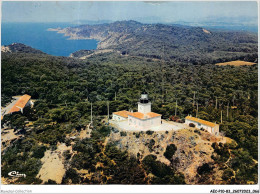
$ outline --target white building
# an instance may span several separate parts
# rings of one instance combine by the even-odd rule
[[[148,98],[148,94],[145,92],[144,91],[141,95],[140,101],[138,103],[138,112],[130,112],[125,110],[117,112],[114,112],[113,115],[112,119],[116,121],[123,121],[128,120],[128,125],[133,127],[133,129],[147,130],[151,127],[153,127],[161,125],[161,115],[153,112],[151,112],[151,103]]]
[[[219,135],[219,125],[215,123],[214,123],[204,120],[194,117],[190,116],[187,116],[185,119],[185,124],[190,125],[188,124],[192,123],[194,124],[196,128],[202,128],[215,135]]]
[[[20,96],[15,96],[11,97],[16,100],[14,100],[9,104],[5,107],[1,109],[1,119],[2,119],[4,115],[11,114],[16,112],[20,112],[23,113],[24,108],[27,107],[32,107],[34,104],[32,100],[30,95],[24,94],[26,95]]]
[[[23,113],[24,108],[30,106],[30,107],[33,106],[33,102],[31,100],[31,96],[26,94],[22,96],[16,101],[16,102],[7,114],[11,114],[15,112],[19,112]]]

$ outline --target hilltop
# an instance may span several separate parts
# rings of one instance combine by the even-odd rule
[[[159,131],[125,132],[113,130],[108,138],[108,142],[115,144],[120,150],[125,150],[130,154],[138,158],[140,161],[145,162],[145,158],[153,156],[158,161],[174,168],[178,172],[184,175],[187,184],[225,184],[227,180],[223,180],[223,173],[228,167],[229,158],[231,158],[230,154],[231,144],[236,145],[235,140],[220,136],[215,136],[206,131],[199,130],[192,128],[182,129],[175,131]],[[208,165],[211,169],[205,177],[198,171],[203,165]],[[216,145],[220,145],[223,149],[216,151]],[[221,157],[222,161],[220,163],[216,158],[216,156]],[[170,153],[168,148],[172,148]],[[224,145],[226,146],[224,150]],[[153,175],[157,173],[153,173]]]
[[[214,31],[200,27],[196,27],[177,25],[155,24],[144,24],[134,21],[119,21],[115,23],[91,25],[83,25],[75,27],[70,27],[62,29],[57,27],[56,32],[62,33],[70,39],[96,39],[100,41],[98,44],[98,49],[112,49],[116,51],[120,51],[123,55],[141,56],[144,57],[161,59],[198,64],[196,63],[210,63],[221,62],[227,60],[232,60],[245,57],[251,58],[253,56],[257,56],[257,35],[251,33],[241,32]]]

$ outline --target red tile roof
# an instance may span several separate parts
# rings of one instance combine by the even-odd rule
[[[18,99],[18,100],[15,104],[10,110],[9,113],[17,112],[21,110],[23,108],[24,108],[27,103],[31,98],[31,96],[30,96],[26,94],[27,95],[24,95]]]
[[[128,118],[128,116],[130,112],[125,110],[116,112],[112,113],[122,117],[127,118]]]
[[[140,112],[133,112],[135,113],[130,113],[129,115],[139,119],[147,119],[155,117],[158,117],[162,115],[152,112],[151,112],[144,114]]]
[[[160,114],[159,114],[152,112],[150,112],[146,114],[148,117],[152,118],[153,117],[157,117],[162,115]]]
[[[190,116],[186,116],[188,117],[185,117],[185,119],[196,122],[200,123],[207,126],[214,127],[219,124],[214,123],[204,120],[194,117]]]
[[[143,113],[137,112],[132,112],[134,113],[130,113],[129,115],[140,119],[143,119],[144,115]]]

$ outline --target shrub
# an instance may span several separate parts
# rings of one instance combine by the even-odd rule
[[[155,132],[150,130],[149,130],[147,131],[146,132],[147,135],[151,135]]]
[[[138,161],[136,158],[132,157],[131,157],[128,159],[124,160],[122,164],[120,165],[115,166],[113,169],[110,169],[110,172],[113,171],[113,175],[114,175],[111,180],[110,178],[107,183],[110,184],[147,184],[147,179],[146,174],[143,168],[139,165],[138,166]]]
[[[148,146],[150,152],[154,151],[152,150],[154,149],[152,149],[155,143],[156,142],[152,139],[151,139]]]
[[[128,158],[128,153],[125,151],[123,152],[116,147],[115,145],[111,144],[107,144],[105,148],[105,152],[108,157],[113,160],[118,164],[124,161]]]
[[[171,121],[177,122],[177,120],[181,119],[177,116],[172,116],[168,119]]]
[[[233,176],[234,176],[233,170],[229,168],[225,170],[224,171],[222,177],[223,180],[228,180]]]
[[[201,135],[201,132],[199,130],[195,129],[194,132],[200,135]]]
[[[221,163],[226,162],[230,156],[228,149],[228,146],[226,144],[220,143],[219,144],[215,142],[213,143],[211,144],[213,145],[211,145],[214,150],[214,153],[216,153],[212,155],[212,160],[213,158],[216,162]]]
[[[233,149],[237,148],[238,145],[235,140],[232,140],[230,143],[226,143],[226,144],[229,148]]]
[[[102,126],[99,130],[100,134],[105,137],[109,135],[111,131],[110,127],[104,126]]]
[[[178,119],[177,122],[180,123],[185,123],[185,120],[181,119]]]
[[[120,136],[127,136],[127,133],[123,131],[121,131],[120,134]]]
[[[34,151],[33,152],[32,157],[38,158],[42,158],[43,157],[46,150],[46,147],[42,145],[43,146],[38,146],[32,150]]]
[[[119,132],[119,130],[113,127],[112,128],[112,132],[117,133]]]
[[[71,180],[73,184],[76,184],[80,182],[80,177],[77,172],[77,171],[71,168],[67,170],[64,177],[63,178],[62,182],[63,184],[67,184],[69,183],[69,179]]]
[[[181,174],[176,174],[174,170],[174,169],[167,165],[156,160],[157,158],[157,157],[153,155],[149,155],[145,157],[142,162],[146,171],[151,172],[154,176],[151,181],[152,184],[185,184],[185,180],[183,175]]]
[[[148,155],[145,157],[144,158],[142,161],[142,162],[146,168],[147,169],[149,170],[155,162],[157,158],[157,156],[150,154],[152,155]]]
[[[51,150],[52,151],[53,151],[57,149],[57,145],[52,145],[50,146]]]
[[[49,184],[47,185],[52,184],[57,184],[56,181],[49,179],[48,180],[48,181],[43,184]]]
[[[171,160],[173,155],[174,155],[177,149],[177,147],[173,144],[169,144],[171,145],[168,145],[165,152],[164,151],[164,156],[169,160]]]
[[[70,151],[68,150],[67,150],[63,152],[63,157],[64,155],[65,160],[69,160],[71,157]]]
[[[213,167],[209,164],[208,163],[204,163],[201,167],[200,165],[197,170],[198,174],[203,175],[203,174],[207,174],[211,172],[212,172],[212,171],[214,167]]]
[[[195,124],[193,123],[189,123],[189,127],[195,127]]]
[[[71,139],[70,138],[66,138],[65,141],[66,146],[70,146],[71,144]]]
[[[215,142],[213,142],[212,145],[211,145],[214,150],[218,148],[218,144]]]

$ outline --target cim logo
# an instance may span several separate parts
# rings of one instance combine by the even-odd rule
[[[25,174],[21,174],[17,171],[12,171],[8,173],[9,176],[14,177],[24,177],[25,179],[26,175]]]

